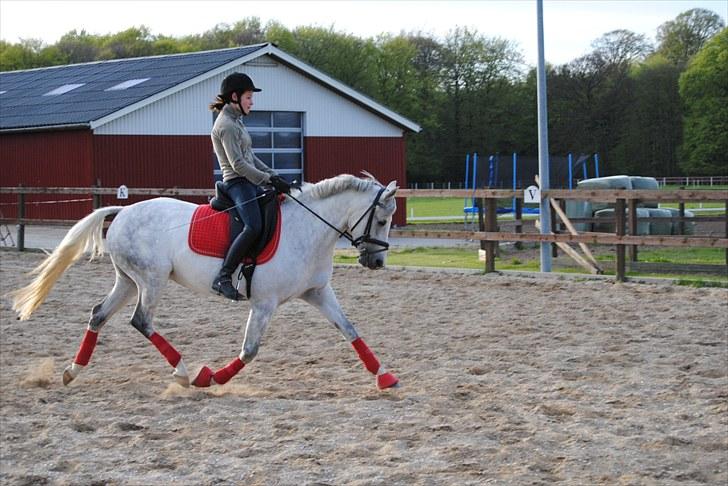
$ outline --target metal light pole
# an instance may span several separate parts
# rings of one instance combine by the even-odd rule
[[[550,188],[549,171],[548,128],[546,78],[545,71],[544,48],[543,15],[543,0],[537,0],[538,57],[537,76],[538,131],[539,163],[539,172],[541,193],[540,204],[540,214],[541,234],[549,234],[551,229],[550,212],[548,198],[544,197],[544,191]],[[540,242],[540,258],[541,272],[551,272],[552,267],[550,243]]]

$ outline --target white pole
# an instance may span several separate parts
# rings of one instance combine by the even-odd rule
[[[543,0],[537,0],[538,59],[537,76],[538,131],[539,163],[539,172],[541,192],[540,209],[541,234],[549,234],[551,229],[549,200],[544,196],[544,191],[550,188],[549,169],[548,127],[547,106],[547,98],[544,49],[543,14]],[[551,272],[552,266],[550,243],[542,242],[540,246],[540,256],[541,272]]]

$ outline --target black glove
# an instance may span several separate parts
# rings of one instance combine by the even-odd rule
[[[290,194],[291,188],[290,184],[284,179],[278,175],[270,176],[269,182],[275,189],[279,193]]]

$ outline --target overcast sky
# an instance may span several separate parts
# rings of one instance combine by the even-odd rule
[[[498,36],[518,42],[528,64],[536,65],[536,0],[428,1],[416,0],[271,1],[129,0],[122,1],[30,0],[0,0],[0,38],[10,42],[31,38],[40,39],[47,43],[54,43],[66,32],[75,29],[95,34],[113,33],[134,26],[146,25],[156,35],[180,36],[205,32],[219,23],[232,23],[245,17],[258,16],[264,26],[269,20],[275,20],[292,29],[300,25],[333,26],[336,30],[364,37],[374,36],[384,32],[394,33],[420,31],[442,37],[455,26],[467,26],[489,36]],[[718,13],[725,21],[728,14],[728,0],[544,0],[546,60],[555,64],[565,63],[590,51],[590,43],[604,33],[617,29],[626,29],[643,34],[654,40],[657,26],[692,8],[705,8]]]

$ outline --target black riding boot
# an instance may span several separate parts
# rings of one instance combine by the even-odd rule
[[[212,286],[212,290],[231,300],[243,300],[243,297],[232,284],[232,274],[237,268],[252,245],[255,235],[243,230],[236,238],[229,248],[220,271],[214,280]]]

